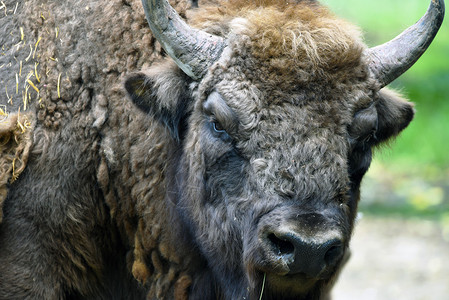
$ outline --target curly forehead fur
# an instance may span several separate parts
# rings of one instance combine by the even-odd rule
[[[287,81],[291,84],[301,82],[306,82],[318,77],[322,78],[337,76],[342,80],[348,75],[343,71],[354,72],[354,67],[360,64],[361,57],[365,46],[361,40],[358,28],[342,20],[336,18],[328,9],[313,1],[283,1],[262,0],[258,1],[223,1],[220,6],[201,9],[194,18],[194,26],[203,28],[215,34],[227,37],[237,36],[244,37],[250,50],[252,56],[270,72],[259,72],[263,74],[271,74],[282,77],[282,81]],[[269,76],[269,81],[273,80],[275,76]],[[239,47],[243,46],[240,38]]]
[[[328,189],[327,199],[333,199],[344,192],[348,174],[337,171],[345,164],[347,148],[345,127],[350,124],[355,103],[361,98],[369,98],[370,88],[366,81],[367,77],[366,67],[361,59],[364,48],[358,29],[347,23],[334,17],[326,8],[313,1],[265,1],[225,1],[217,8],[208,7],[196,13],[195,25],[227,38],[229,46],[222,57],[202,82],[199,90],[205,100],[211,90],[217,90],[235,113],[240,123],[236,145],[242,155],[247,154],[252,166],[253,178],[257,178],[258,184],[274,194],[291,195],[300,190],[305,195],[322,194]],[[324,180],[314,182],[313,173],[321,174],[316,178],[327,178],[326,174],[338,174],[342,177],[334,176],[332,184]],[[268,161],[276,161],[275,166],[269,166]],[[299,171],[307,166],[307,172]],[[298,119],[292,124],[291,119]]]

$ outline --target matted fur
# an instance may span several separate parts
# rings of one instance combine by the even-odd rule
[[[162,200],[163,186],[163,159],[166,148],[165,130],[149,129],[156,126],[148,123],[148,118],[127,100],[121,86],[123,79],[129,72],[136,71],[163,57],[161,47],[151,35],[140,0],[120,1],[73,1],[65,2],[38,0],[21,1],[14,15],[16,1],[6,0],[7,16],[1,15],[0,22],[7,21],[7,34],[13,32],[16,39],[8,38],[8,42],[17,43],[22,29],[25,39],[24,48],[7,48],[14,65],[0,69],[1,82],[7,84],[13,105],[3,96],[4,88],[2,84],[2,101],[12,113],[23,102],[15,93],[15,74],[20,68],[12,58],[16,54],[22,60],[23,72],[36,68],[40,81],[33,77],[29,78],[40,91],[38,100],[33,88],[28,89],[32,95],[27,111],[35,115],[36,123],[32,148],[23,148],[30,158],[24,173],[12,184],[4,203],[9,215],[2,225],[4,231],[24,226],[21,216],[29,216],[32,224],[17,249],[14,234],[0,235],[0,298],[23,298],[62,299],[69,297],[106,298],[151,298],[177,294],[180,300],[186,297],[190,279],[179,270],[179,260],[164,240],[165,216]],[[182,16],[190,5],[188,1],[170,1]],[[155,137],[160,140],[160,146],[155,148],[154,160],[147,160],[148,150],[154,147]],[[2,192],[6,191],[6,184],[12,172],[2,172]],[[11,164],[10,157],[5,156],[9,163],[1,165],[10,171]],[[30,43],[34,52],[27,62]],[[20,78],[20,93],[25,77]],[[151,136],[141,133],[153,131]],[[41,245],[37,249],[35,238]],[[16,163],[21,172],[22,164]]]
[[[28,159],[32,142],[32,116],[29,114],[14,113],[4,117],[0,122],[0,224],[3,218],[2,207],[7,194],[9,184],[13,183],[25,169]]]
[[[335,18],[325,9],[313,2],[299,1],[298,5],[280,1],[222,1],[219,8],[207,8],[191,14],[195,25],[227,38],[230,46],[201,82],[192,82],[167,58],[150,32],[139,0],[63,1],[28,0],[21,2],[9,23],[22,28],[28,42],[40,40],[35,58],[40,79],[30,78],[41,92],[29,108],[36,118],[28,164],[21,176],[12,184],[4,203],[8,216],[3,221],[0,233],[0,298],[22,298],[33,297],[45,299],[83,298],[186,299],[190,296],[206,299],[256,295],[260,289],[260,272],[251,266],[250,256],[258,249],[249,247],[243,255],[240,242],[244,237],[250,244],[255,238],[248,219],[242,220],[240,228],[231,222],[251,212],[262,215],[263,203],[253,203],[255,186],[263,186],[274,201],[283,197],[292,197],[298,186],[310,195],[341,199],[347,188],[344,184],[348,170],[346,152],[357,153],[349,163],[363,167],[356,174],[360,180],[369,163],[368,159],[356,151],[365,135],[346,137],[347,127],[366,123],[353,113],[379,103],[375,108],[389,115],[383,120],[392,130],[382,133],[382,141],[401,130],[393,120],[408,121],[408,105],[401,102],[390,111],[388,94],[377,93],[375,84],[370,78],[361,55],[364,48],[357,29]],[[205,174],[215,156],[226,153],[231,147],[204,139],[204,117],[202,106],[213,89],[219,90],[240,118],[242,135],[237,145],[248,158],[256,152],[261,157],[249,159],[248,174],[254,175],[246,182],[241,177],[217,172],[212,184],[222,184],[220,189],[204,193]],[[150,70],[139,73],[137,85],[131,84],[147,102],[141,104],[151,108],[145,114],[126,98],[122,85],[131,78],[130,74],[151,66]],[[237,203],[218,202],[202,210],[205,196],[220,199],[226,187],[238,194],[240,186],[252,181],[253,187],[243,191]],[[292,128],[286,120],[299,111],[296,127],[312,138],[304,144],[301,136],[285,137],[284,133]],[[322,180],[308,178],[315,167],[318,173],[338,172],[334,178]],[[238,282],[223,268],[229,261],[243,274]],[[185,17],[188,5],[187,1],[175,0],[170,3]],[[302,151],[306,155],[289,169],[289,159]],[[9,86],[15,86],[15,72],[3,73]],[[350,234],[352,223],[350,219],[342,227]],[[185,178],[189,179],[181,192],[177,190]],[[6,7],[14,9],[15,1],[7,0]],[[10,48],[8,59],[13,60],[15,48]],[[23,60],[24,70],[35,69]],[[215,256],[206,257],[206,250],[215,251]],[[231,172],[239,172],[242,165],[236,165]],[[219,172],[221,164],[212,164]],[[309,169],[300,173],[302,165]]]

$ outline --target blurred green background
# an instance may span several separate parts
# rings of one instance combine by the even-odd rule
[[[377,151],[373,164],[362,185],[361,212],[370,215],[399,215],[406,218],[426,218],[440,223],[444,229],[444,235],[449,241],[449,41],[449,32],[448,21],[445,20],[438,34],[429,49],[411,69],[390,85],[416,104],[416,115],[412,123],[391,145]],[[388,41],[413,24],[425,13],[430,1],[422,0],[395,1],[387,0],[368,1],[352,0],[341,1],[335,0],[322,0],[321,2],[330,7],[335,14],[359,26],[362,30],[366,43],[370,46],[375,46]]]

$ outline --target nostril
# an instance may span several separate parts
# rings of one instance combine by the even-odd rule
[[[291,242],[278,238],[274,233],[268,234],[268,238],[274,248],[274,250],[276,254],[281,256],[292,255],[294,254],[295,247],[294,246]]]
[[[339,240],[331,240],[324,245],[328,249],[325,254],[324,259],[327,265],[332,265],[336,263],[336,262],[341,256],[343,252],[343,246],[341,241]]]
[[[301,273],[310,278],[317,278],[320,274],[324,274],[326,270],[332,271],[342,257],[344,250],[344,244],[341,239],[336,238],[320,241],[318,237],[312,238],[305,238],[296,232],[292,231],[265,231],[261,239],[263,247],[260,249],[266,253],[266,263],[270,263],[272,268],[277,271],[287,274],[297,274]]]

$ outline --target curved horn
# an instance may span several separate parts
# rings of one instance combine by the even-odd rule
[[[430,5],[425,15],[414,25],[407,29],[394,39],[384,44],[366,50],[366,54],[371,72],[378,81],[382,87],[386,86],[410,68],[420,57],[426,50],[436,35],[442,23],[445,9],[444,0],[432,0]]]
[[[170,5],[166,0],[142,0],[143,5],[146,17],[153,34],[165,50],[174,60],[179,67],[190,77],[194,79],[200,79],[207,70],[208,67],[218,59],[225,45],[224,39],[190,27],[184,21]]]

